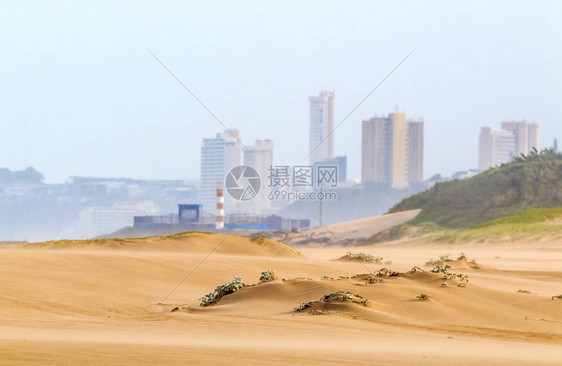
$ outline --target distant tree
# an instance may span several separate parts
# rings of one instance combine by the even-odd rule
[[[32,167],[28,167],[24,170],[16,171],[12,171],[6,168],[0,168],[0,186],[7,187],[15,187],[22,186],[39,185],[43,183],[44,177],[43,175]]]

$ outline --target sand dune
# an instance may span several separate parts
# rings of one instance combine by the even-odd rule
[[[562,245],[555,243],[532,248],[516,244],[510,245],[416,246],[382,245],[360,248],[365,252],[393,260],[393,265],[332,261],[346,253],[342,247],[303,248],[303,257],[272,241],[257,243],[245,238],[230,238],[202,263],[210,250],[223,238],[219,235],[191,234],[187,237],[157,238],[77,244],[64,243],[2,248],[0,252],[0,272],[3,282],[0,292],[0,364],[13,364],[243,364],[413,364],[514,365],[559,364],[562,344],[562,300],[551,297],[562,293]],[[261,271],[274,269],[279,280],[244,288],[209,307],[199,307],[198,298],[237,275],[250,285],[258,283]],[[450,262],[453,271],[469,274],[467,287],[458,287],[459,280],[444,280],[441,274],[429,272],[424,262],[441,254],[452,253],[455,258],[462,251],[482,265],[479,269],[460,261]],[[345,302],[316,303],[310,311],[294,312],[300,303],[318,300],[336,291],[349,292],[370,300],[368,305]],[[368,283],[364,280],[383,266],[399,272],[399,276],[383,277],[384,283]],[[156,301],[162,300],[183,280],[182,284],[158,307]],[[414,265],[426,270],[421,273],[408,273]],[[186,305],[185,311],[170,312],[174,307]],[[429,295],[429,300],[417,300],[421,293]]]
[[[311,223],[319,227],[309,230],[286,235],[274,236],[273,238],[292,245],[298,245],[315,243],[330,244],[337,244],[341,243],[350,244],[357,244],[374,235],[380,232],[411,220],[417,216],[421,210],[411,210],[401,212],[373,217],[326,226],[321,226],[316,223]]]
[[[26,248],[59,249],[118,249],[156,251],[183,251],[193,253],[208,253],[212,251],[217,254],[254,255],[261,256],[284,256],[293,257],[301,255],[298,251],[287,245],[267,238],[253,238],[224,234],[202,233],[186,233],[167,236],[160,236],[132,239],[108,239],[86,240],[68,240],[27,244]]]

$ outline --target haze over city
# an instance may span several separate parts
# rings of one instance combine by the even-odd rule
[[[414,49],[413,53],[334,133],[335,155],[347,155],[348,179],[361,178],[361,121],[398,110],[425,122],[425,177],[478,167],[478,136],[481,126],[499,126],[501,121],[514,120],[540,123],[541,133],[540,147],[550,147],[554,138],[562,135],[561,77],[562,53],[558,43],[562,30],[560,3],[536,8],[534,2],[513,3],[500,1],[468,5],[462,2],[393,3],[366,2],[295,2],[278,5],[259,2],[140,3],[134,2],[98,2],[88,5],[71,2],[4,2],[0,14],[1,112],[0,165],[17,171],[31,165],[44,174],[47,182],[65,182],[69,176],[130,177],[148,179],[199,179],[201,140],[224,129],[147,53],[148,48],[229,127],[237,128],[245,145],[266,137],[275,141],[274,161],[277,165],[307,163],[309,110],[308,97],[325,90],[335,90],[335,124],[340,122]]]

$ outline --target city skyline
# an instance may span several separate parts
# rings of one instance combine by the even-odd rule
[[[499,3],[459,7],[437,4],[358,3],[326,7],[317,2],[278,7],[261,4],[194,4],[138,7],[134,17],[126,3],[112,6],[102,2],[77,13],[63,10],[72,5],[9,3],[3,8],[0,40],[5,56],[2,77],[0,165],[17,171],[31,165],[44,174],[47,182],[65,182],[71,175],[176,179],[191,179],[199,177],[200,140],[224,128],[159,65],[145,48],[149,49],[227,126],[241,129],[247,142],[262,138],[264,128],[277,143],[276,162],[308,164],[309,142],[308,132],[309,103],[306,98],[323,90],[337,90],[337,101],[333,119],[336,125],[345,120],[335,133],[334,156],[348,156],[348,178],[360,178],[361,136],[356,132],[365,116],[393,110],[396,104],[426,120],[426,177],[478,167],[477,143],[480,126],[503,120],[541,121],[542,147],[551,146],[555,137],[562,137],[560,96],[562,86],[557,79],[562,53],[557,35],[562,31],[560,6],[537,7],[533,2]],[[415,52],[357,109],[353,110],[413,48]],[[378,14],[376,23],[372,21],[372,14]]]

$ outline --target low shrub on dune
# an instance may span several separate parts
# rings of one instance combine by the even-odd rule
[[[200,298],[200,306],[204,307],[216,304],[223,297],[227,295],[235,292],[244,287],[253,286],[256,285],[247,285],[242,282],[242,278],[235,275],[234,280],[227,283],[219,286],[215,288],[212,292]],[[263,272],[262,272],[259,280],[259,284],[272,281],[279,279],[273,270],[268,270]]]
[[[279,279],[273,270],[268,270],[263,272],[262,271],[259,281],[259,283],[263,283],[268,282]]]
[[[216,303],[224,296],[233,293],[246,286],[242,281],[242,277],[234,276],[235,279],[223,285],[221,285],[215,288],[214,291],[198,299],[201,301],[200,306],[204,306],[203,307],[212,305]]]
[[[312,307],[316,304],[329,303],[339,303],[348,302],[367,306],[371,303],[369,299],[365,299],[359,295],[354,294],[350,292],[338,291],[324,296],[318,300],[307,302],[301,302],[298,307],[294,308],[294,312],[302,312]]]
[[[338,260],[343,261],[356,261],[374,263],[380,264],[383,260],[383,258],[379,256],[375,256],[365,253],[359,252],[361,253],[353,253],[348,251],[345,255],[339,258]]]

